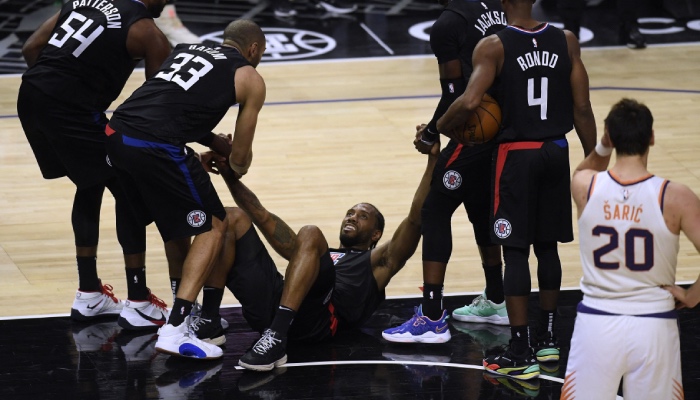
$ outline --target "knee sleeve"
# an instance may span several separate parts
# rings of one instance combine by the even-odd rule
[[[86,188],[77,189],[75,194],[71,218],[75,239],[75,245],[78,247],[92,247],[97,246],[99,239],[99,225],[101,205],[105,186],[101,185],[97,185]]]
[[[537,271],[539,286],[540,290],[556,290],[561,288],[562,268],[557,249],[557,242],[536,242],[533,244],[534,252],[538,261],[538,266]]]
[[[422,252],[423,261],[432,261],[448,263],[451,255],[452,247],[451,222],[452,215],[460,203],[460,201],[449,197],[439,192],[431,190],[426,198],[421,211],[421,219],[422,223],[421,232],[423,237]]]
[[[120,244],[125,255],[142,253],[146,251],[146,228],[138,217],[137,218],[129,203],[126,195],[116,179],[112,179],[106,185],[115,198],[115,208],[117,237]]]
[[[504,280],[504,292],[505,296],[526,296],[530,294],[531,290],[531,280],[528,261],[529,253],[529,248],[522,248],[503,246],[503,254],[505,263]]]

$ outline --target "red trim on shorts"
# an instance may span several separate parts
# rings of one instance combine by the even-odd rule
[[[330,326],[331,336],[335,336],[337,330],[338,324],[338,320],[335,314],[335,309],[332,303],[330,302],[329,301],[328,310],[329,310],[331,314],[330,319]]]
[[[463,148],[463,144],[458,144],[451,156],[447,162],[445,166],[445,168],[446,168],[454,162],[458,157],[461,152],[462,148]]]
[[[502,174],[508,152],[516,150],[522,150],[537,149],[542,148],[543,142],[513,142],[509,143],[504,143],[499,145],[497,158],[497,162],[495,174],[494,203],[494,215],[496,215],[500,201],[500,178]]]
[[[105,132],[107,136],[111,136],[112,134],[116,132],[116,131],[109,126],[109,124],[108,123],[105,127]]]

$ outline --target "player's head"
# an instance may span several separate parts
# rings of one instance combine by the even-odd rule
[[[605,120],[605,128],[618,155],[644,155],[653,143],[653,117],[648,107],[636,100],[624,98],[613,106]]]
[[[253,21],[244,19],[240,19],[232,22],[225,28],[224,33],[223,44],[236,47],[247,60],[251,63],[253,67],[257,67],[266,49],[266,40],[261,28]]]
[[[152,18],[158,18],[161,14],[168,0],[144,0],[143,2]]]
[[[367,248],[371,249],[375,247],[382,236],[385,224],[384,217],[378,209],[374,205],[367,203],[359,203],[348,210],[341,224],[340,235],[340,239],[341,245],[345,248]]]

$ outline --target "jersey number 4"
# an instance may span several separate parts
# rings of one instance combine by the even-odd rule
[[[73,11],[65,21],[61,25],[53,35],[48,42],[50,44],[60,48],[71,38],[76,40],[81,43],[72,53],[75,58],[79,57],[88,46],[104,31],[104,27],[96,24],[96,28],[88,34],[86,33],[95,21],[90,19],[79,13]],[[76,30],[70,23],[77,20],[79,26]]]
[[[179,53],[173,59],[184,59],[180,62],[173,62],[168,69],[159,72],[155,77],[176,83],[186,91],[192,87],[199,79],[213,69],[213,65],[207,60],[201,57],[186,53]]]
[[[625,266],[633,271],[645,271],[649,270],[653,267],[654,257],[653,234],[649,231],[645,229],[630,229],[624,234],[625,242]],[[592,233],[595,236],[607,235],[610,241],[592,252],[595,266],[602,269],[611,270],[620,268],[619,262],[608,262],[602,261],[603,256],[615,250],[619,247],[619,233],[614,227],[599,225],[593,228]],[[642,246],[643,256],[643,260],[636,260],[635,255],[635,248],[638,244]]]
[[[547,112],[548,90],[548,77],[541,77],[540,93],[540,97],[535,99],[534,95],[535,91],[535,82],[534,78],[528,79],[528,106],[540,106],[540,116],[541,120],[547,120]]]

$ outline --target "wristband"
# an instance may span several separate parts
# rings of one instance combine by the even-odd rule
[[[599,142],[595,147],[595,151],[599,156],[606,157],[611,155],[612,153],[613,148],[612,147],[608,147],[602,144],[602,142]]]

